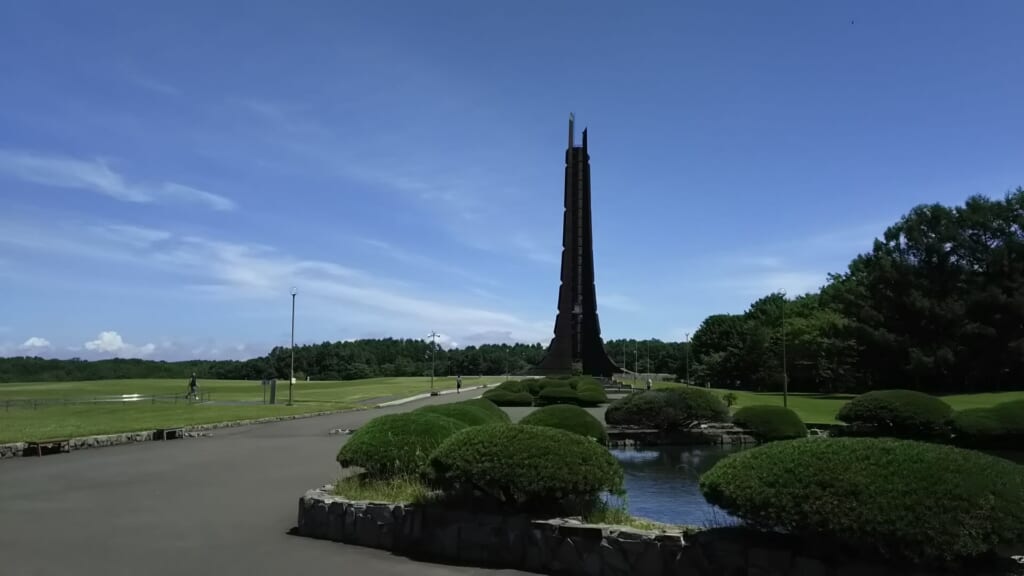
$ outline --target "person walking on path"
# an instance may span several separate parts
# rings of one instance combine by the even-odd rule
[[[192,397],[194,399],[198,399],[197,394],[197,380],[195,372],[193,372],[189,381],[189,391],[185,398]]]
[[[457,394],[460,393],[461,389],[462,381],[461,375],[457,375],[456,382],[456,386]]]

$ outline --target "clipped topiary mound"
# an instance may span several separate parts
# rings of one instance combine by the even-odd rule
[[[451,418],[469,426],[476,426],[488,424],[510,423],[508,415],[490,400],[482,398],[449,404],[420,407],[415,412],[424,413],[424,412],[437,414]]]
[[[582,406],[597,406],[608,402],[609,400],[603,386],[595,379],[591,377],[580,377],[577,381],[576,389]]]
[[[526,392],[521,392],[517,393],[496,389],[484,393],[482,397],[498,406],[512,407],[525,406],[533,406],[533,396]]]
[[[365,469],[367,478],[385,479],[416,475],[420,473],[434,450],[453,434],[467,427],[465,423],[437,414],[415,411],[409,413],[379,416],[358,430],[339,450],[337,460],[342,467],[357,466]]]
[[[957,443],[969,446],[1000,448],[1018,448],[1024,444],[1024,399],[1002,403],[988,408],[967,409],[956,413],[953,418],[953,426]]]
[[[937,438],[947,435],[949,431],[948,425],[953,413],[952,408],[942,400],[924,393],[908,390],[881,390],[866,393],[858,396],[843,406],[837,414],[837,419],[852,426],[854,433],[865,433],[877,436],[889,436],[903,438]]]
[[[533,379],[526,382],[528,386],[528,391],[535,397],[539,397],[544,390],[555,388],[562,389],[567,389],[574,390],[573,384],[573,380],[569,378],[563,378],[548,377],[539,379]]]
[[[608,408],[605,415],[606,422],[611,425],[666,430],[685,429],[700,423],[729,421],[728,409],[719,397],[704,389],[685,386],[684,387],[637,392],[615,401]]]
[[[603,445],[607,445],[607,433],[604,426],[598,419],[582,408],[570,405],[552,405],[534,411],[520,421],[520,425],[527,425],[547,427],[561,429],[593,439]]]
[[[803,438],[807,436],[806,426],[794,411],[782,406],[764,405],[755,405],[742,408],[733,414],[733,422],[740,427],[750,430],[754,436],[763,441],[772,441]]]
[[[942,445],[895,439],[841,438],[837,439],[808,439],[771,443],[724,458],[700,478],[700,487],[708,501],[759,528],[808,535],[821,535],[839,542],[875,549],[887,556],[928,563],[979,555],[1001,544],[1024,540],[1024,474],[1021,467],[1009,461],[976,452]]]
[[[507,381],[500,384],[494,389],[490,391],[501,391],[511,393],[529,393],[528,381]]]
[[[563,430],[534,426],[510,425],[490,425],[460,432],[443,443],[430,458],[430,481],[450,494],[463,494],[476,492],[511,508],[552,516],[573,512],[594,504],[603,492],[623,493],[623,472],[618,462],[605,448],[587,438]]]

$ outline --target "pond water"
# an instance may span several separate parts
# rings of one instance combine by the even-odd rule
[[[659,446],[640,448],[620,448],[611,450],[612,455],[620,462],[625,472],[626,504],[631,515],[665,523],[706,527],[732,524],[737,521],[720,509],[707,503],[700,491],[698,484],[699,476],[724,457],[738,450],[738,448],[711,446]]]
[[[669,524],[690,525],[703,528],[733,524],[739,521],[720,509],[707,503],[699,489],[699,476],[727,455],[735,452],[741,448],[710,446],[659,446],[657,447],[612,449],[611,453],[621,464],[625,473],[626,495],[626,506],[631,515]],[[1024,464],[1024,451],[987,451],[991,454]]]

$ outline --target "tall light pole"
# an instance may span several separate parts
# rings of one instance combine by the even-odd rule
[[[646,371],[649,379],[651,374],[650,357],[650,339],[646,343]]]
[[[788,407],[788,378],[786,352],[785,312],[786,304],[786,291],[782,289],[782,312],[781,316],[782,322],[781,330],[782,344],[782,360],[783,382],[783,393],[784,407]]]
[[[638,342],[634,341],[634,387],[635,389],[637,381],[638,365]]]
[[[506,360],[506,381],[510,380],[510,374],[509,351],[509,347],[506,346],[505,352]]]
[[[689,366],[690,345],[689,340],[689,332],[684,333],[685,339],[685,348],[684,352],[685,356],[685,378],[687,385],[690,385]]]
[[[428,335],[431,339],[431,356],[432,362],[431,375],[430,386],[431,390],[430,394],[435,396],[434,387],[434,376],[436,361],[436,340],[440,335],[434,331],[433,331]]]
[[[287,405],[291,407],[293,396],[293,386],[295,382],[294,359],[294,343],[295,321],[295,304],[297,292],[297,287],[293,286],[290,291],[292,298],[291,334],[291,361],[289,387],[289,396]]]

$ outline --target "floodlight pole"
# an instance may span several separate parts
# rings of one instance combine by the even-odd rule
[[[782,348],[783,390],[783,395],[784,407],[788,407],[788,377],[786,351],[786,334],[785,319],[786,297],[786,291],[782,289],[781,293],[783,298],[782,305],[782,312],[781,316],[782,320],[781,332]]]
[[[431,352],[432,364],[430,386],[431,391],[431,395],[434,395],[434,380],[436,360],[436,338],[440,336],[436,331],[432,331],[429,335],[431,339]]]
[[[291,287],[292,305],[291,328],[291,350],[290,373],[288,406],[292,406],[293,394],[293,386],[295,381],[294,360],[294,344],[295,322],[295,303],[297,292],[297,287]]]

